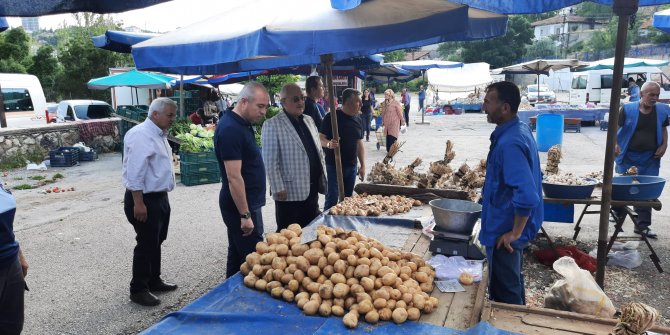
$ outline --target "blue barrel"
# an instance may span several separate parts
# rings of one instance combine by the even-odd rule
[[[561,146],[564,129],[564,117],[560,114],[540,114],[537,118],[536,138],[537,140],[538,150],[542,152],[546,152],[553,146],[557,144]]]

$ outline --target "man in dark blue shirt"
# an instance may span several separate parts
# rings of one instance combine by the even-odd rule
[[[240,93],[238,103],[233,111],[225,114],[218,124],[215,134],[214,142],[216,155],[219,162],[222,181],[219,202],[223,220],[227,227],[228,241],[229,245],[228,250],[226,274],[228,278],[238,272],[247,255],[255,250],[256,243],[262,241],[263,227],[261,209],[265,204],[266,181],[264,165],[260,149],[256,143],[254,130],[252,125],[260,122],[265,115],[269,104],[269,96],[262,84],[255,82],[247,83]]]
[[[362,140],[364,135],[362,121],[359,115],[361,104],[361,92],[354,89],[345,89],[342,94],[342,110],[336,110],[339,139],[333,139],[332,125],[330,113],[326,114],[320,130],[321,143],[324,148],[328,184],[324,209],[327,210],[338,202],[339,193],[337,181],[336,168],[334,149],[339,146],[343,172],[344,192],[347,197],[352,195],[357,173],[362,182],[365,175],[365,156],[364,145]],[[360,165],[357,169],[357,159]]]
[[[537,146],[529,127],[518,119],[517,112],[520,101],[519,87],[510,82],[503,81],[492,84],[488,87],[483,107],[487,114],[488,122],[498,125],[491,135],[490,151],[487,158],[486,177],[482,193],[482,205],[480,241],[486,248],[490,277],[489,293],[491,300],[512,304],[525,305],[525,293],[522,266],[523,249],[535,236],[541,227],[543,220],[542,174]]]
[[[307,78],[305,85],[305,89],[307,96],[305,101],[304,114],[309,116],[313,119],[317,129],[320,129],[323,118],[325,114],[325,108],[316,102],[324,96],[324,87],[321,78],[318,76],[311,76]]]

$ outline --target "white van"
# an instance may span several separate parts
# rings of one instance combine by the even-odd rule
[[[570,105],[581,105],[590,102],[598,104],[609,104],[611,96],[611,90],[613,86],[613,71],[610,69],[601,69],[573,73],[572,82],[570,93]],[[624,68],[621,94],[627,94],[628,88],[628,79],[632,78],[636,81],[640,80],[644,82],[651,80],[657,82],[661,87],[661,91],[659,101],[664,102],[670,102],[670,79],[657,67],[633,67],[629,68]]]
[[[8,117],[15,115],[33,115],[39,118],[45,117],[47,108],[45,96],[39,80],[36,76],[27,74],[0,73],[0,83],[1,93],[3,94],[5,115]]]

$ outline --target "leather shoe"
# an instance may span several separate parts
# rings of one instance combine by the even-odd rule
[[[141,292],[131,293],[130,296],[131,301],[143,306],[156,306],[160,304],[160,299],[159,299],[154,295],[148,291],[139,291]]]
[[[176,290],[178,287],[178,285],[170,283],[164,282],[163,280],[160,281],[149,285],[149,290],[153,292],[163,292]]]
[[[634,231],[634,233],[646,236],[647,238],[656,239],[658,235],[649,228],[635,228]]]

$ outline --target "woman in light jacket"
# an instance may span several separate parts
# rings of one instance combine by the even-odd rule
[[[386,136],[386,147],[388,153],[392,144],[396,142],[399,136],[401,126],[405,126],[405,121],[403,113],[403,106],[395,98],[393,90],[387,89],[384,93],[385,99],[382,105],[382,124],[384,127],[384,132]]]

